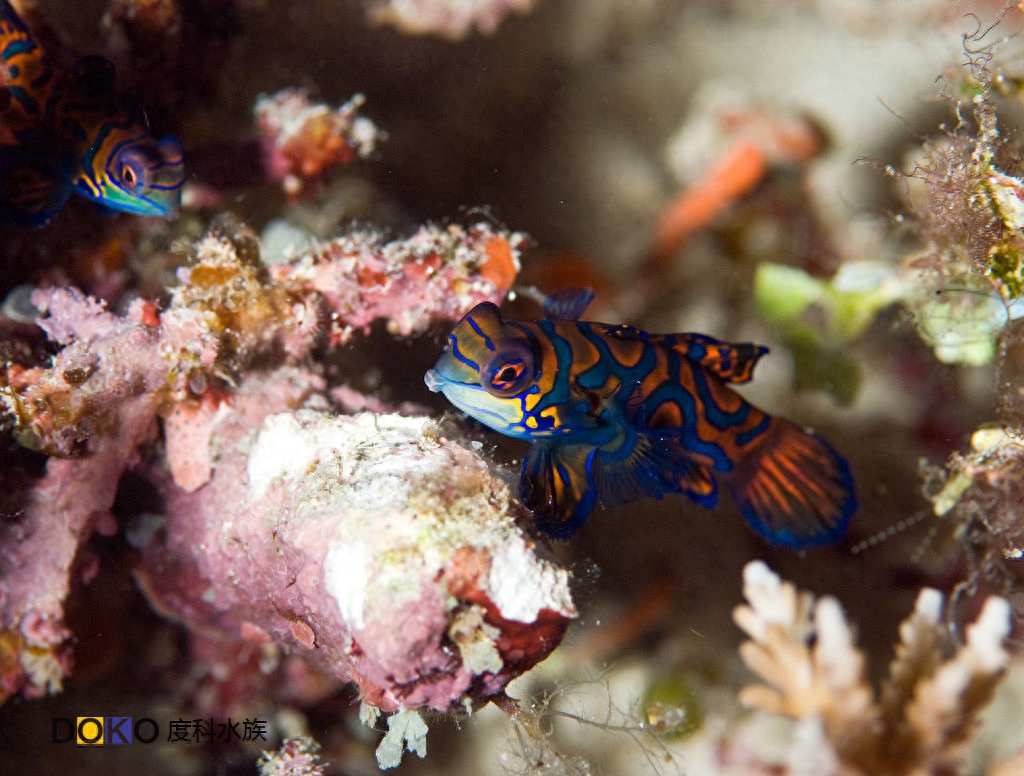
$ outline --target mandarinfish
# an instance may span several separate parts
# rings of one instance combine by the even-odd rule
[[[424,378],[429,389],[443,393],[456,407],[498,432],[534,443],[521,468],[521,498],[535,513],[539,527],[554,537],[565,538],[577,531],[598,503],[609,506],[681,492],[705,507],[716,506],[720,479],[753,529],[770,542],[797,549],[834,542],[844,534],[857,505],[851,472],[845,459],[823,438],[785,419],[774,417],[756,408],[728,386],[750,380],[756,361],[768,351],[763,345],[725,343],[699,333],[652,334],[633,327],[577,320],[593,296],[588,291],[559,294],[547,306],[548,318],[532,322],[504,321],[498,308],[488,301],[475,306],[451,331],[445,351]]]

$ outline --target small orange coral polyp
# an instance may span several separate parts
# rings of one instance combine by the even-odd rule
[[[155,302],[147,301],[142,306],[140,312],[140,322],[149,328],[159,328],[160,324],[160,311],[158,306]]]
[[[510,288],[516,277],[517,270],[511,247],[506,239],[500,236],[492,236],[486,241],[485,250],[487,258],[479,269],[480,274],[494,285],[497,290],[504,291]]]

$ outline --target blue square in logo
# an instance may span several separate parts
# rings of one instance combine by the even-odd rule
[[[106,744],[132,744],[132,717],[106,717],[105,722]]]

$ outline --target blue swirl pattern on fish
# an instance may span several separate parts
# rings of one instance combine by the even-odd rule
[[[558,295],[548,306],[549,318],[533,322],[505,321],[493,303],[478,304],[452,329],[445,352],[424,379],[431,390],[442,392],[455,406],[502,434],[528,440],[534,444],[522,465],[521,498],[534,510],[539,527],[556,538],[566,538],[578,530],[598,503],[609,506],[681,492],[707,508],[718,504],[718,479],[727,487],[750,526],[770,542],[797,549],[834,542],[844,534],[857,505],[849,465],[825,439],[785,419],[774,417],[756,408],[728,386],[749,381],[758,360],[768,349],[760,345],[724,343],[703,334],[652,334],[633,327],[577,320],[593,296],[587,292]]]
[[[113,65],[99,56],[82,57],[67,74],[52,67],[39,44],[7,0],[0,0],[0,87],[8,96],[0,115],[0,220],[22,227],[40,227],[58,212],[73,191],[113,209],[142,215],[173,216],[179,207],[184,168],[180,143],[171,135],[157,141],[135,117],[118,105],[113,95]]]

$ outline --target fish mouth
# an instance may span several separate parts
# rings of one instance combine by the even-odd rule
[[[424,381],[426,385],[431,392],[441,392],[445,382],[435,369],[429,369],[424,376]]]

